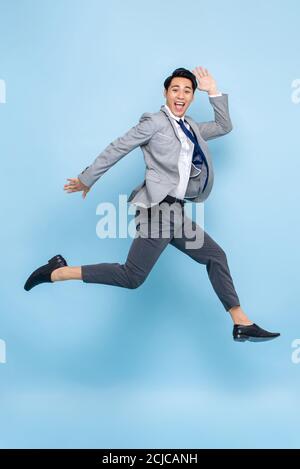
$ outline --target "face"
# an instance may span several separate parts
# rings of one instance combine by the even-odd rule
[[[193,100],[194,96],[193,92],[192,83],[190,79],[182,77],[176,77],[172,79],[172,80],[168,90],[164,90],[164,95],[166,98],[166,103],[174,115],[178,117],[182,117],[185,113]]]

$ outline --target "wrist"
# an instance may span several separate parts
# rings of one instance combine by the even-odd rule
[[[212,89],[208,90],[208,94],[209,96],[211,95],[215,95],[220,94],[220,91],[216,88],[210,88]]]

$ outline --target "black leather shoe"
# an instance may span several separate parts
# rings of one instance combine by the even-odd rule
[[[30,275],[25,284],[24,287],[25,290],[28,291],[37,285],[42,283],[51,282],[52,284],[51,277],[51,273],[56,269],[62,267],[67,266],[66,260],[60,255],[56,255],[49,260],[48,263],[42,266],[37,269]]]
[[[281,335],[279,333],[275,333],[269,332],[261,328],[254,323],[251,325],[234,325],[233,330],[233,339],[236,341],[246,341],[246,340],[254,342],[258,342],[271,340]]]

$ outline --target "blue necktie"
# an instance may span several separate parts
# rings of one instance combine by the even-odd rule
[[[201,148],[196,138],[193,134],[184,124],[181,118],[179,121],[177,121],[185,135],[192,141],[194,145],[194,149],[193,153],[192,160],[193,163],[196,167],[201,168],[202,164],[205,160],[205,157]]]

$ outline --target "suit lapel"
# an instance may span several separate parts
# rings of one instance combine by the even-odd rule
[[[203,142],[203,139],[200,134],[199,130],[196,124],[191,117],[187,116],[185,116],[185,119],[188,123],[196,135],[197,137],[198,142],[202,140]]]
[[[167,110],[163,105],[160,110],[166,115],[173,128],[174,132],[176,137],[179,141],[181,144],[181,141],[178,135],[176,125],[174,121],[174,119],[172,119]]]

